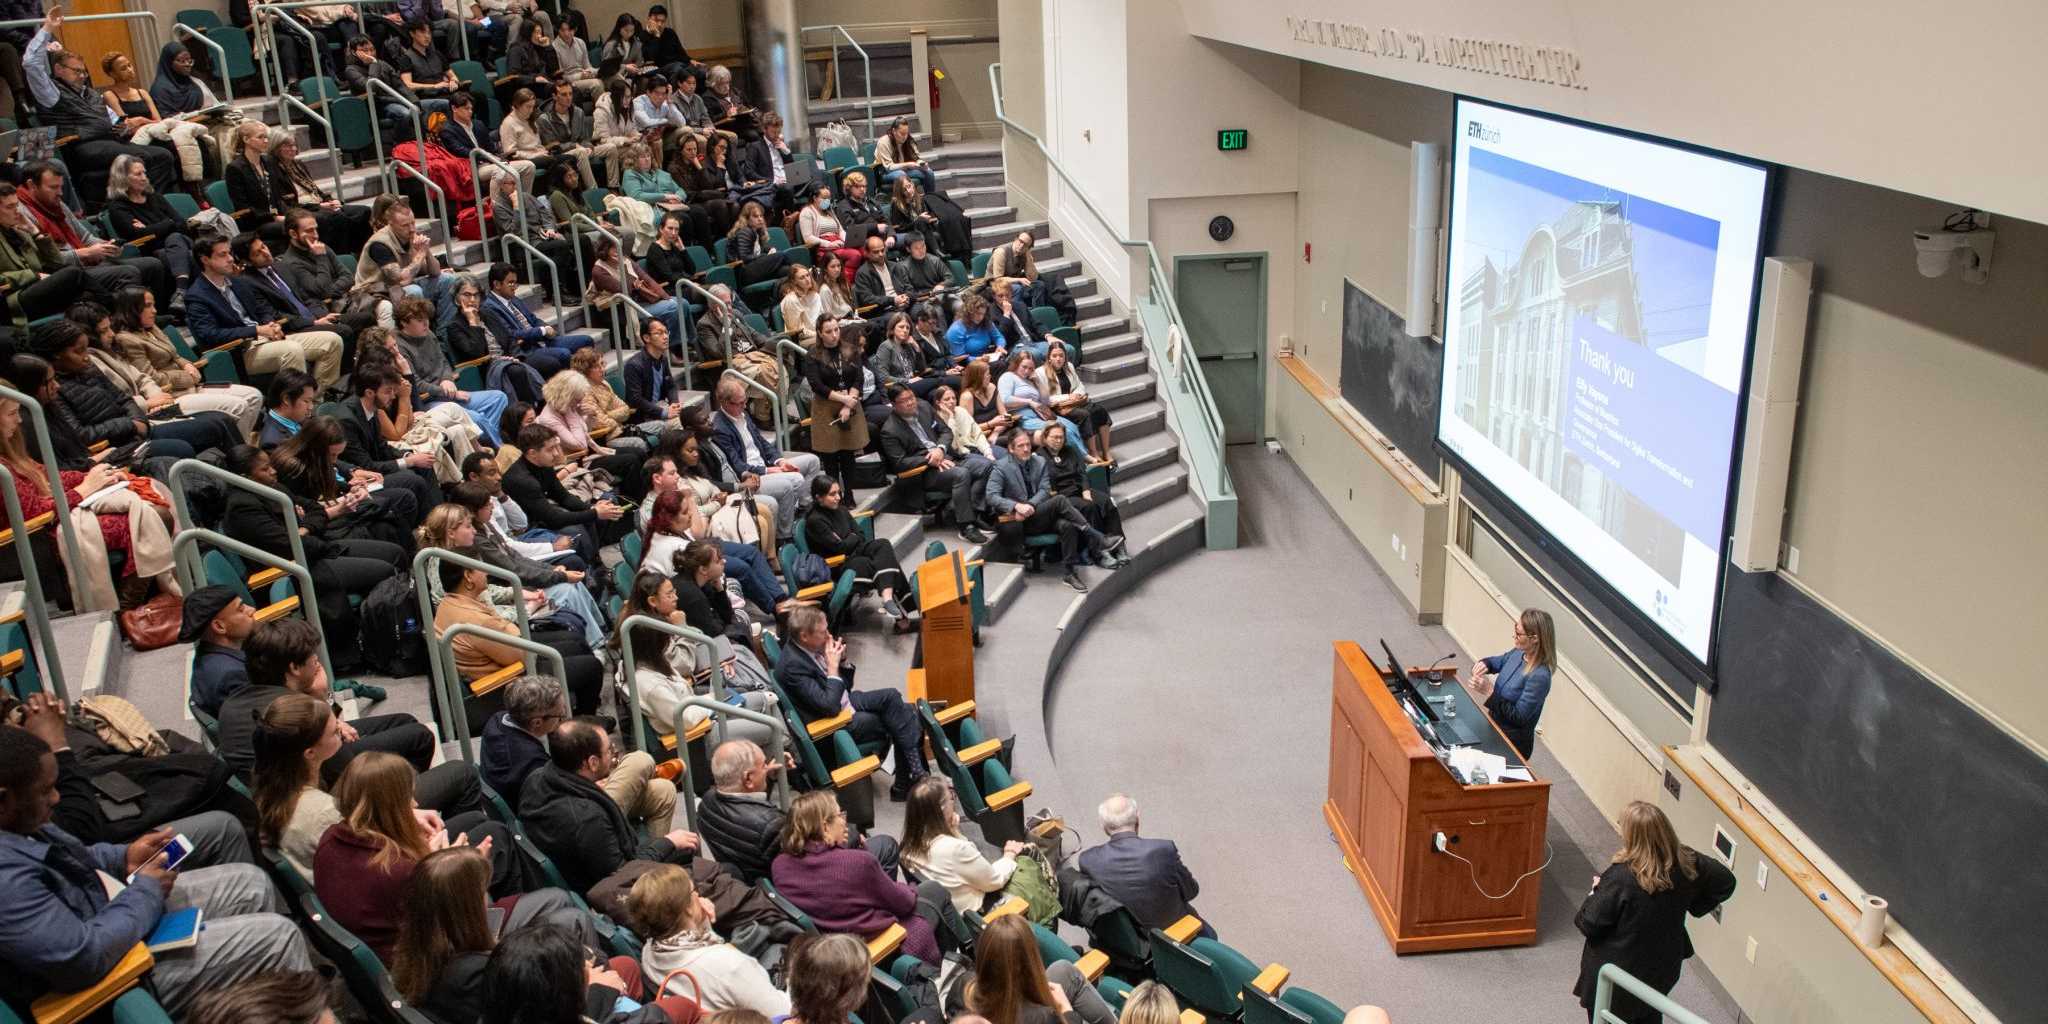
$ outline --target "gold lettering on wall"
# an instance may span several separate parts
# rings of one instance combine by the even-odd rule
[[[1556,47],[1526,45],[1522,43],[1370,26],[1321,19],[1286,17],[1290,37],[1296,42],[1350,51],[1382,60],[1427,63],[1450,69],[1540,83],[1576,90],[1586,90],[1579,56],[1572,50]]]

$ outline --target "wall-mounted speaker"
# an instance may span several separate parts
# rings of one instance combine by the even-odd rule
[[[1407,297],[1404,330],[1411,337],[1429,337],[1435,333],[1439,250],[1441,242],[1441,214],[1442,192],[1441,147],[1433,143],[1415,142],[1410,144],[1412,163],[1409,226]]]
[[[1785,504],[1812,285],[1813,264],[1808,260],[1768,258],[1764,261],[1730,555],[1733,565],[1749,573],[1777,570],[1785,517]]]

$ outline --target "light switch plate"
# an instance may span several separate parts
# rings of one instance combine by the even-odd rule
[[[1760,859],[1757,866],[1756,877],[1756,885],[1760,891],[1766,889],[1770,872],[1770,861]]]

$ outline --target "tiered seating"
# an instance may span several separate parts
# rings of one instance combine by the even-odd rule
[[[1031,783],[1013,779],[1009,764],[1009,744],[1003,739],[988,737],[974,717],[974,702],[970,700],[937,710],[930,701],[919,699],[917,707],[931,754],[939,770],[952,782],[963,813],[980,827],[985,838],[993,844],[1026,838],[1023,803],[1032,793]]]

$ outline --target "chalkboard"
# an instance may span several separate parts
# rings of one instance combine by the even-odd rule
[[[2037,955],[2048,905],[2048,872],[2040,864],[2048,842],[2048,762],[1777,573],[1727,573],[1720,651],[1719,687],[1710,715],[1709,742],[1866,890],[1890,900],[1892,915],[2001,1020],[2039,1019],[2042,984]]]
[[[1432,338],[1410,338],[1404,331],[1404,319],[1347,280],[1345,284],[1341,370],[1341,396],[1387,438],[1432,481],[1438,476],[1440,457],[1434,448],[1443,370],[1443,345]]]

